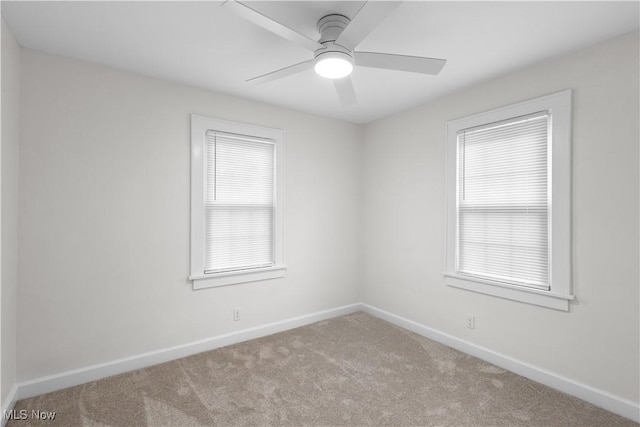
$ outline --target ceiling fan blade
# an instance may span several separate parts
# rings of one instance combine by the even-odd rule
[[[307,70],[313,66],[313,60],[309,60],[303,62],[268,73],[263,75],[252,78],[246,81],[249,83],[264,83],[282,78],[293,74]]]
[[[323,47],[320,43],[266,16],[252,8],[236,0],[227,0],[222,6],[230,10],[239,16],[285,39],[298,44],[312,51],[316,50]]]
[[[351,20],[351,21],[337,38],[336,43],[352,51],[361,41],[401,3],[400,1],[388,1],[382,2],[374,1],[365,3]]]
[[[342,78],[334,80],[334,84],[340,100],[343,106],[348,106],[356,104],[356,100],[357,102],[355,91],[351,80],[349,76]]]
[[[358,66],[387,69],[434,75],[437,75],[442,69],[446,63],[445,59],[430,58],[413,56],[380,53],[364,52],[354,52],[354,63]]]

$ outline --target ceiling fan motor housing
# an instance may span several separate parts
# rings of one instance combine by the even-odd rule
[[[320,73],[317,67],[320,62],[328,59],[345,61],[349,63],[352,70],[353,62],[353,53],[348,49],[335,43],[335,41],[349,23],[350,19],[345,16],[336,14],[332,14],[321,18],[318,22],[318,29],[320,33],[319,43],[324,46],[318,49],[314,52],[316,71]]]
[[[345,16],[337,14],[333,14],[322,17],[318,22],[318,28],[320,35],[319,43],[323,44],[327,42],[334,42],[350,22],[350,19]]]

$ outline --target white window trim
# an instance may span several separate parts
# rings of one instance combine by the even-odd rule
[[[286,270],[284,262],[284,136],[283,130],[222,120],[196,115],[191,115],[191,236],[190,269],[189,280],[193,280],[193,289],[199,289],[259,281],[284,277]],[[274,220],[274,247],[275,265],[267,267],[248,270],[217,273],[204,273],[205,233],[204,197],[205,187],[204,177],[206,133],[210,130],[214,130],[229,133],[254,136],[275,141],[276,187],[276,200]]]
[[[561,92],[451,121],[446,124],[445,154],[446,168],[445,192],[446,196],[446,235],[444,280],[447,285],[476,292],[565,311],[569,311],[569,301],[574,299],[571,290],[572,257],[571,250],[571,109],[572,90],[566,90]],[[457,133],[464,129],[535,113],[548,110],[551,114],[551,173],[552,177],[550,227],[552,235],[550,250],[550,290],[541,290],[464,276],[456,273],[456,234],[457,214],[456,207]]]

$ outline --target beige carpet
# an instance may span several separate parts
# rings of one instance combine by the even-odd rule
[[[311,425],[411,426],[416,425],[495,426],[535,425],[541,426],[634,426],[638,424],[429,340],[363,313],[356,313],[216,350],[18,402],[15,410],[36,410],[57,412],[54,422],[30,419],[9,421],[9,426],[49,425],[72,426],[146,426]]]

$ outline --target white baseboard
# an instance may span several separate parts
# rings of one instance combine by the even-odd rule
[[[362,311],[420,335],[476,357],[527,378],[550,387],[637,422],[640,422],[640,406],[636,403],[619,397],[606,392],[561,376],[483,347],[458,338],[366,304],[361,304]]]
[[[19,383],[17,387],[16,399],[5,409],[12,410],[16,400],[27,398],[90,382],[111,376],[151,366],[206,351],[257,338],[288,330],[331,318],[362,310],[360,304],[349,305],[297,317],[242,330],[206,339],[169,348],[120,359],[104,363],[64,372]]]
[[[3,403],[2,401],[2,407],[0,408],[2,411],[0,415],[1,416],[0,423],[0,427],[4,427],[8,420],[5,415],[9,411],[13,409],[18,399],[18,388],[15,384],[11,389],[7,397]]]

